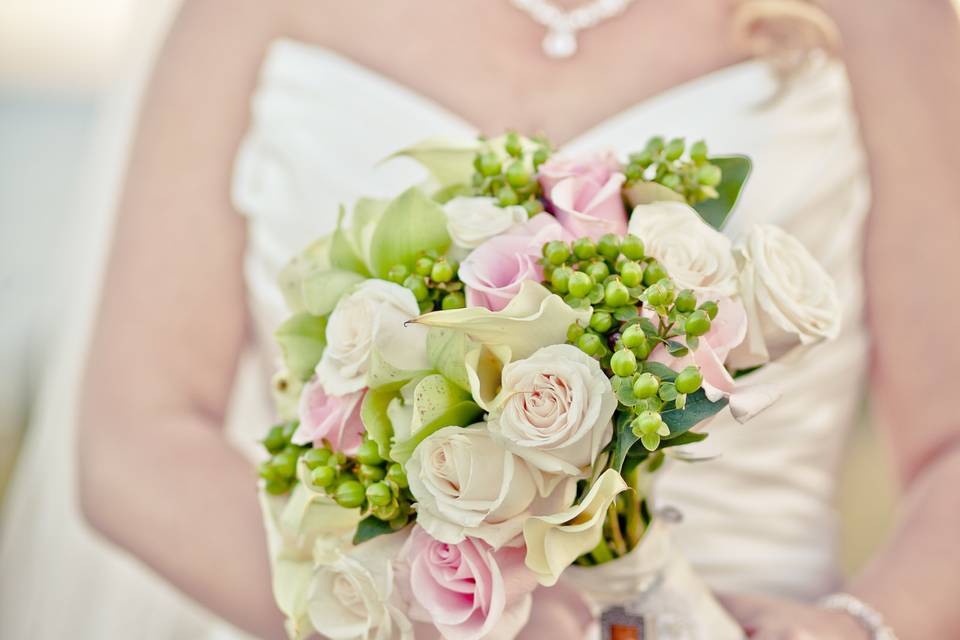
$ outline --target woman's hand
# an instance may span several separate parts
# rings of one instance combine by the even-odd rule
[[[869,635],[854,618],[845,613],[826,609],[803,603],[764,596],[732,595],[719,597],[721,602],[744,629],[748,638],[755,640],[869,640]]]

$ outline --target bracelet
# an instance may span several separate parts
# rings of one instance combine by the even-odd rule
[[[818,602],[819,606],[825,609],[843,612],[854,618],[870,635],[872,640],[898,640],[892,628],[887,625],[880,613],[856,597],[845,593],[837,593],[825,597]]]

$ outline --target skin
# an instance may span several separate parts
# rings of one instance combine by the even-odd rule
[[[685,81],[742,60],[745,55],[728,38],[731,0],[636,3],[625,16],[582,34],[577,58],[558,64],[543,58],[538,45],[544,31],[504,1],[376,0],[356,4],[327,1],[188,0],[170,34],[149,86],[121,201],[112,255],[82,398],[80,492],[84,513],[94,526],[211,610],[260,637],[282,637],[281,618],[273,603],[251,465],[226,444],[221,431],[237,360],[247,337],[242,267],[245,228],[228,201],[231,162],[247,124],[248,103],[265,46],[282,34],[332,48],[442,104],[482,130],[543,132],[560,144],[628,106]],[[919,333],[912,309],[943,319],[960,317],[960,297],[948,295],[960,225],[956,210],[960,189],[951,168],[960,126],[960,67],[960,25],[948,0],[829,0],[823,4],[840,27],[870,163],[875,199],[866,240],[868,300],[874,345],[873,390],[884,424],[893,438],[904,495],[900,527],[886,549],[846,588],[881,610],[903,639],[960,637],[960,551],[953,542],[960,536],[960,517],[952,487],[960,483],[960,427],[943,385],[960,367],[960,350],[949,336],[950,322],[925,322]],[[724,602],[756,638],[867,638],[848,616],[793,602],[731,594]],[[427,29],[431,37],[412,37],[397,24]],[[918,353],[937,355],[914,367]],[[536,619],[551,619],[542,607]],[[685,55],[662,55],[669,48]]]

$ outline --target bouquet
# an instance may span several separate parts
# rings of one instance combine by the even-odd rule
[[[623,162],[610,153],[570,156],[553,154],[548,142],[511,133],[495,139],[426,141],[394,155],[423,164],[431,177],[388,201],[360,199],[331,235],[316,240],[282,270],[279,284],[292,315],[275,331],[283,362],[273,388],[279,420],[262,441],[268,455],[259,468],[277,602],[288,619],[289,636],[388,640],[430,636],[458,640],[517,637],[529,620],[533,591],[564,581],[604,617],[604,633],[626,624],[657,625],[663,638],[743,637],[669,540],[671,514],[652,505],[652,480],[670,458],[689,460],[688,446],[707,438],[710,418],[725,409],[744,422],[777,399],[776,389],[746,383],[742,375],[773,360],[784,360],[839,332],[839,305],[833,281],[797,240],[775,226],[756,225],[734,244],[720,232],[750,172],[750,160],[741,156],[711,157],[705,144],[655,138]]]

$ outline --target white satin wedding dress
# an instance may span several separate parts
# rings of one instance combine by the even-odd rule
[[[711,424],[711,435],[698,452],[720,456],[709,462],[673,465],[658,486],[657,506],[677,506],[686,519],[674,532],[679,545],[711,587],[725,591],[750,591],[807,599],[829,592],[837,584],[835,486],[843,445],[860,404],[866,357],[861,264],[862,230],[868,205],[866,172],[845,74],[839,63],[825,61],[793,78],[780,98],[768,102],[778,86],[763,62],[749,61],[689,82],[607,119],[565,146],[568,151],[610,148],[622,154],[638,148],[653,134],[706,139],[714,153],[745,153],[754,159],[755,172],[726,231],[732,238],[754,221],[774,222],[798,236],[838,281],[845,312],[843,336],[788,370],[772,366],[753,376],[781,387],[784,399],[745,426],[722,416]],[[392,152],[431,135],[475,135],[475,127],[430,100],[331,51],[283,39],[269,48],[252,106],[252,122],[236,161],[232,198],[249,228],[245,276],[257,334],[239,373],[229,428],[233,443],[252,454],[270,418],[267,388],[277,360],[270,334],[286,314],[274,280],[283,263],[310,240],[333,229],[338,205],[362,196],[390,196],[423,177],[421,169],[405,159],[377,164]],[[75,521],[75,507],[63,534],[84,544],[68,543],[74,554],[45,559],[43,546],[30,542],[34,534],[55,546],[54,526],[31,492],[63,491],[67,481],[52,471],[43,484],[18,483],[18,516],[9,521],[2,556],[4,565],[0,638],[237,637],[238,633],[203,615],[128,560],[98,544]],[[37,429],[55,432],[66,425],[40,424]]]

